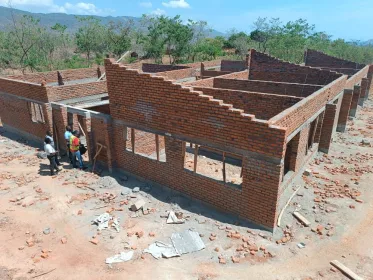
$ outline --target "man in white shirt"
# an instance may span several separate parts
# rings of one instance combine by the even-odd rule
[[[65,137],[67,147],[67,151],[69,158],[71,164],[73,164],[73,158],[72,154],[70,150],[70,138],[72,135],[72,130],[70,126],[66,126],[66,130],[64,134],[64,139]]]
[[[46,135],[45,139],[48,139],[46,138],[50,139],[51,143],[50,144],[56,151],[56,147],[51,133],[49,130],[46,133]],[[63,165],[59,162],[58,155],[56,155],[55,160],[57,165],[59,166]],[[44,140],[44,149],[45,151],[45,147],[46,143]]]
[[[45,151],[50,162],[50,169],[52,177],[54,174],[55,176],[54,170],[56,170],[56,172],[60,171],[56,163],[56,158],[57,154],[54,148],[51,144],[51,140],[48,138],[46,138],[45,141]]]

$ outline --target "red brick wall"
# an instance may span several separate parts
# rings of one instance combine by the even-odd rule
[[[6,77],[10,79],[21,80],[39,84],[44,80],[48,83],[58,82],[57,75],[57,71],[52,71],[48,72],[41,72],[33,73],[22,75],[15,75]],[[64,81],[68,81],[81,79],[97,77],[97,68],[80,68],[82,69],[77,69],[59,70],[62,76]],[[101,66],[101,72],[104,73],[104,71]]]
[[[240,61],[226,60],[222,60],[221,63],[221,71],[232,71],[234,72],[243,71],[247,69],[247,66],[246,61]]]
[[[353,89],[355,85],[360,84],[362,78],[366,77],[368,74],[369,68],[370,67],[366,66],[358,72],[358,73],[351,77],[349,77],[346,83],[345,88],[348,89]]]
[[[352,76],[359,72],[360,69],[356,69],[342,68],[322,68],[320,69],[326,70],[333,71],[344,74],[350,76]]]
[[[150,155],[156,154],[156,136],[155,134],[135,129],[135,153],[137,153],[144,154],[149,156]],[[128,150],[133,151],[132,142],[132,132],[131,128],[127,128],[127,141],[125,141],[125,145]],[[159,149],[160,151],[164,149],[165,145],[164,136],[158,136],[159,138]]]
[[[353,94],[352,90],[346,89],[343,94],[340,112],[338,118],[338,120],[337,131],[342,132],[344,132],[346,128],[350,108]]]
[[[235,72],[222,76],[221,76],[218,78],[231,79],[248,80],[248,76],[249,74],[247,70],[246,70],[239,72]]]
[[[291,134],[292,132],[300,126],[308,119],[324,107],[327,102],[333,100],[335,96],[342,92],[345,87],[347,76],[344,76],[326,86],[299,102],[295,105],[269,120],[269,121],[275,125],[288,128],[287,135]]]
[[[214,100],[210,97],[164,80],[162,77],[152,77],[148,74],[140,74],[134,70],[130,70],[106,60],[106,69],[110,102],[110,111],[113,119],[120,119],[167,133],[183,135],[221,145],[230,145],[237,148],[251,150],[255,152],[261,151],[265,154],[272,156],[282,157],[284,136],[284,131],[268,127],[268,124],[251,120],[252,116],[245,115],[242,110],[234,109],[218,100]],[[224,119],[215,116],[225,115]],[[274,143],[269,148],[268,143]]]
[[[249,80],[263,80],[283,82],[325,85],[342,76],[342,74],[325,70],[297,65],[277,59],[266,54],[258,52],[254,50],[250,50],[249,59]]]
[[[185,68],[187,69],[183,69],[170,71],[156,73],[156,76],[164,77],[169,80],[177,80],[196,76],[196,70],[192,68]]]
[[[321,67],[340,68],[344,68],[361,69],[365,67],[365,65],[350,61],[334,57],[321,52],[314,50],[308,49],[305,53],[305,65],[315,67]]]
[[[50,129],[50,123],[48,119],[48,115],[46,109],[46,104],[42,104],[45,123],[33,122],[29,110],[28,103],[26,100],[20,99],[14,96],[6,96],[0,94],[0,114],[2,123],[9,126],[32,135],[38,138],[42,141],[44,140],[47,130]]]
[[[310,126],[308,125],[299,132],[294,138],[295,138],[292,146],[292,153],[290,167],[291,165],[291,170],[295,172],[299,172],[303,166],[306,158],[306,152],[308,143],[308,139],[310,131]]]
[[[272,128],[264,121],[254,121],[240,111],[202,94],[169,82],[161,78],[128,70],[106,60],[106,69],[111,110],[113,121],[113,161],[116,166],[137,175],[167,186],[229,212],[263,225],[269,228],[273,228],[276,220],[277,210],[278,188],[282,171],[280,161],[283,154],[285,142],[285,131],[278,128]],[[134,154],[125,150],[124,128],[132,125],[156,131],[162,134],[179,135],[186,139],[202,142],[209,142],[211,146],[243,149],[247,152],[251,151],[258,154],[255,159],[250,156],[243,156],[243,178],[242,189],[233,188],[211,179],[193,173],[184,169],[183,141],[166,136],[166,163],[159,162]],[[278,164],[272,163],[266,159],[266,155],[277,158]],[[121,124],[122,119],[127,125]]]
[[[232,72],[226,71],[219,71],[207,70],[203,70],[202,72],[201,70],[201,75],[204,79],[212,77],[222,76],[223,75],[229,74]]]
[[[282,96],[271,94],[267,94],[255,92],[248,92],[235,90],[223,89],[211,88],[197,87],[193,88],[198,91],[202,91],[204,94],[213,96],[215,99],[219,99],[224,101],[224,103],[231,104],[235,107],[233,108],[243,109],[245,113],[255,115],[256,118],[260,119],[267,120],[283,111],[284,110],[292,106],[301,100],[301,98],[293,97]]]
[[[285,83],[265,81],[249,80],[244,80],[224,79],[219,77],[214,79],[214,87],[219,88],[239,90],[259,92],[276,94],[283,95],[287,95],[301,97],[306,97],[318,90],[322,88],[322,86],[312,85],[299,84]]]
[[[209,78],[191,82],[187,83],[186,83],[183,85],[190,86],[209,87],[213,87],[215,77],[211,77],[213,78]],[[243,71],[241,72],[236,72],[228,74],[221,76],[218,78],[233,79],[248,80],[248,71]]]
[[[359,98],[361,93],[361,87],[359,86],[354,86],[353,93],[353,95],[350,107],[349,116],[355,117],[358,105]]]
[[[203,62],[206,68],[210,67],[219,66],[221,65],[221,61],[223,61],[219,59],[217,60],[205,61]],[[196,63],[181,64],[181,65],[190,67],[195,69],[199,69],[201,65],[201,62],[194,62]]]
[[[88,96],[105,93],[107,92],[107,88],[106,81],[100,81],[98,82],[93,82],[80,84],[70,85],[47,87],[48,97],[50,102],[54,102],[62,100],[80,97]]]
[[[65,129],[68,123],[67,122],[67,111],[66,107],[62,107],[58,108],[52,107],[52,112],[54,125],[55,127],[53,131],[54,137],[55,135],[55,139],[58,139],[59,149],[62,151],[66,152],[67,150],[66,142],[64,137]]]
[[[106,105],[92,106],[94,107],[85,108],[88,110],[99,112],[105,114],[110,115],[110,108],[109,104],[104,104]]]
[[[160,162],[137,155],[123,149],[123,135],[125,127],[119,124],[113,124],[113,141],[115,149],[115,166],[142,177],[153,181],[205,202],[227,212],[235,214],[241,217],[263,225],[269,228],[274,228],[277,212],[278,178],[281,170],[280,166],[257,160],[246,158],[243,161],[243,179],[242,190],[219,183],[214,180],[194,173],[184,169],[184,159],[182,151],[183,142],[179,140],[169,137],[165,137],[166,147],[166,162]]]
[[[187,86],[206,87],[211,87],[212,89],[214,81],[214,77],[210,77],[212,78],[208,78],[195,81],[186,83],[183,85]]]
[[[325,113],[325,109],[324,111],[322,111],[318,117],[318,122],[315,135],[314,141],[315,143],[319,143],[320,142],[322,126],[323,126],[323,122]]]
[[[206,202],[231,213],[240,214],[241,191],[237,188],[228,187],[215,181],[203,176],[196,175],[191,172],[184,169],[184,160],[182,152],[182,142],[178,140],[168,137],[165,138],[166,146],[166,162],[160,162],[137,155],[123,149],[123,139],[121,136],[125,127],[121,125],[114,125],[113,126],[114,134],[115,158],[116,166],[137,175],[167,186],[190,196]]]
[[[0,92],[8,93],[14,95],[31,99],[42,102],[48,102],[47,91],[46,87],[39,85],[26,82],[11,80],[7,78],[0,78]]]
[[[107,124],[103,119],[99,118],[91,118],[91,130],[89,134],[91,152],[93,156],[95,155],[98,147],[97,147],[96,143],[99,143],[107,147],[111,147],[112,142],[111,144],[107,136],[109,130],[110,132],[110,125]],[[107,149],[105,147],[100,153],[97,158],[97,161],[101,161],[107,163],[108,163],[112,160],[109,157]],[[113,149],[113,153],[120,152],[119,150]],[[125,149],[125,145],[121,147],[121,149]],[[122,145],[123,145],[124,141],[123,139]]]
[[[170,71],[184,69],[188,68],[188,66],[176,65],[155,64],[144,63],[142,65],[142,71],[145,72],[150,73],[154,73]]]
[[[323,125],[322,125],[320,141],[319,146],[319,150],[325,153],[328,153],[330,146],[333,134],[335,121],[337,109],[337,105],[333,104],[326,104],[326,107],[324,115]]]

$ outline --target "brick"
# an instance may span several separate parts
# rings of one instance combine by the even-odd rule
[[[97,238],[93,238],[89,241],[93,244],[96,245],[98,245],[99,241]]]

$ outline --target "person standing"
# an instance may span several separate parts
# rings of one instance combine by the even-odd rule
[[[79,168],[82,170],[84,170],[88,168],[84,166],[82,156],[79,149],[80,147],[80,141],[79,136],[80,138],[80,134],[78,131],[74,131],[72,134],[72,136],[70,138],[70,150],[72,154],[73,163],[73,167],[77,169],[77,165],[76,160],[80,161],[79,162]]]
[[[50,139],[50,144],[56,151],[56,147],[54,141],[54,140],[50,131],[48,130],[46,133],[46,135],[44,143],[44,149],[45,151],[46,140],[47,138]],[[55,160],[57,165],[59,166],[63,165],[59,162],[58,155],[56,155]]]
[[[67,149],[68,156],[71,164],[73,164],[73,160],[72,155],[70,148],[70,139],[72,135],[72,130],[70,126],[66,126],[66,130],[64,134],[64,137],[66,141]]]
[[[54,148],[51,144],[51,142],[50,138],[46,138],[45,141],[45,151],[50,162],[50,168],[51,176],[55,175],[54,169],[56,172],[60,171],[60,170],[57,165],[56,161],[57,153]]]

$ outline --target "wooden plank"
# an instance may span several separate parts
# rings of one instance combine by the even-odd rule
[[[280,227],[281,223],[281,219],[284,212],[287,207],[292,199],[301,187],[298,187],[294,192],[289,199],[280,213],[279,217],[278,218],[277,226]]]
[[[222,157],[223,167],[222,171],[223,173],[223,180],[225,184],[226,182],[226,176],[225,161],[225,152],[223,152],[223,159]]]
[[[156,151],[157,161],[161,160],[160,159],[159,143],[159,135],[155,134],[156,147]]]
[[[80,121],[78,118],[78,125],[80,129],[80,130],[82,133],[85,138],[86,136],[86,135],[80,123]]]
[[[132,52],[128,51],[126,52],[115,62],[118,63],[125,57]],[[102,74],[101,77],[99,77],[97,81],[99,81],[105,77],[106,76],[106,72]]]
[[[311,225],[311,223],[302,215],[298,212],[294,212],[293,214],[303,225],[307,227]]]
[[[197,165],[198,151],[199,147],[196,143],[195,145],[194,158],[194,171],[195,173],[197,169]]]
[[[131,128],[131,140],[132,148],[132,152],[135,153],[135,129],[133,128]]]
[[[345,266],[337,260],[334,260],[329,263],[339,270],[345,275],[349,278],[353,280],[363,280],[363,278],[354,273],[354,272]]]

